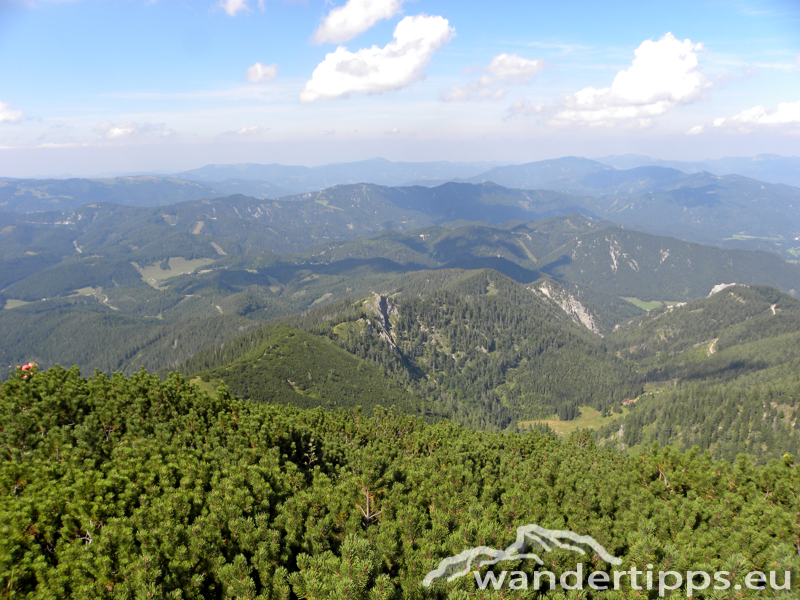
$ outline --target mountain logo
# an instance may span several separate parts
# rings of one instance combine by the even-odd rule
[[[622,560],[608,553],[605,548],[589,536],[582,536],[570,531],[545,529],[535,524],[528,524],[517,528],[516,541],[503,550],[482,546],[466,550],[457,555],[443,559],[436,568],[428,573],[423,580],[423,585],[429,588],[435,579],[444,578],[450,582],[469,573],[473,563],[478,557],[485,556],[490,557],[480,561],[476,567],[493,565],[503,561],[526,559],[533,559],[540,565],[545,564],[538,555],[527,551],[535,544],[540,546],[547,552],[552,552],[552,546],[586,554],[585,550],[573,544],[587,545],[597,552],[602,559],[613,565],[620,565]]]

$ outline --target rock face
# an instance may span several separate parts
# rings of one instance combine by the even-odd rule
[[[716,293],[725,289],[726,288],[731,287],[737,285],[736,283],[731,283],[729,284],[723,283],[714,286],[709,294],[709,297]]]
[[[549,281],[544,281],[539,284],[528,288],[530,291],[548,299],[558,306],[575,322],[584,326],[592,332],[598,335],[602,335],[594,317],[578,299],[553,282]]]
[[[399,313],[396,303],[391,298],[381,295],[376,295],[366,301],[364,305],[367,313],[376,317],[380,325],[380,329],[379,334],[381,338],[394,348],[397,349],[396,344],[391,334],[392,325],[390,321],[390,317]]]

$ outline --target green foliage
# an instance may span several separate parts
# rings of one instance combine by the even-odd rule
[[[20,371],[0,386],[0,592],[7,597],[75,598],[386,598],[433,599],[486,597],[469,577],[424,588],[420,581],[442,559],[479,544],[502,549],[514,540],[515,527],[530,523],[590,535],[628,566],[653,564],[655,570],[729,569],[738,583],[746,570],[796,570],[800,471],[792,456],[756,468],[745,456],[731,464],[655,446],[634,458],[599,449],[584,432],[561,441],[535,432],[520,435],[476,433],[445,422],[430,426],[401,414],[311,411],[235,400],[223,386],[211,397],[175,374],[162,381],[147,373],[81,378],[76,369],[32,370],[25,379]],[[558,576],[583,561],[585,569],[612,570],[599,557],[559,551],[545,554],[546,566]],[[532,575],[531,561],[512,566]],[[365,493],[372,501],[365,521]],[[617,597],[636,598],[632,590]]]

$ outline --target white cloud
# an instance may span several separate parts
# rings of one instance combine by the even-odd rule
[[[349,0],[344,6],[334,8],[326,17],[323,22],[314,33],[313,40],[319,44],[327,42],[334,43],[343,43],[372,27],[378,21],[390,18],[400,12],[403,0]]]
[[[98,138],[111,139],[115,139],[153,133],[165,138],[176,134],[173,130],[166,128],[164,124],[153,124],[147,123],[140,125],[134,122],[117,124],[110,122],[106,122],[94,127],[98,134]]]
[[[247,3],[247,0],[220,0],[219,5],[227,14],[231,16],[235,16],[238,12],[243,11],[248,11],[250,10]]]
[[[544,67],[544,60],[531,60],[523,58],[515,54],[507,54],[503,53],[493,58],[487,69],[488,73],[479,79],[481,84],[486,85],[496,82],[521,83],[530,83],[533,79]]]
[[[508,108],[507,115],[504,119],[516,116],[522,116],[532,114],[540,114],[546,109],[546,105],[542,104],[534,104],[528,101],[524,98],[519,98]]]
[[[256,135],[269,130],[261,126],[248,126],[242,128],[238,130],[228,131],[220,135],[245,136],[252,135]]]
[[[300,95],[300,102],[307,103],[322,99],[346,97],[352,93],[368,94],[400,89],[425,76],[422,70],[428,64],[433,53],[451,40],[455,33],[447,20],[439,16],[418,15],[406,17],[399,22],[394,31],[394,40],[382,48],[375,46],[359,50],[354,53],[341,46],[334,52],[327,54],[325,60],[318,65]]]
[[[643,127],[650,126],[653,118],[661,115],[678,106],[697,100],[710,84],[698,70],[697,52],[703,49],[702,44],[694,44],[689,40],[679,41],[670,32],[657,41],[646,40],[635,50],[635,58],[629,68],[618,73],[609,87],[599,89],[587,87],[573,95],[563,97],[558,105],[554,106],[555,114],[548,123],[552,125],[582,124],[587,125],[612,125],[618,123]]]
[[[270,82],[276,79],[278,69],[276,64],[266,65],[262,65],[259,61],[246,70],[246,74],[247,80],[254,83],[261,82]]]
[[[7,103],[0,102],[0,123],[7,122],[14,122],[18,121],[22,119],[24,115],[23,111],[20,110],[16,111],[11,109],[11,105]]]
[[[497,83],[520,84],[531,83],[534,78],[545,66],[543,60],[531,60],[523,58],[515,54],[508,54],[504,53],[494,57],[488,66],[482,70],[486,73],[476,82],[462,86],[452,86],[449,92],[440,94],[440,98],[445,101],[454,101],[467,100],[477,96],[483,99],[500,99],[508,92],[504,88],[492,89],[492,85]]]
[[[688,135],[696,135],[710,128],[736,128],[743,131],[747,131],[759,127],[766,127],[800,125],[800,102],[791,102],[779,103],[776,109],[772,110],[765,106],[757,106],[742,112],[730,118],[718,118],[708,125],[694,127],[687,132]]]

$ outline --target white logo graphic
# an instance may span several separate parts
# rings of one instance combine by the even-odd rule
[[[607,563],[620,566],[622,560],[608,553],[602,546],[589,536],[582,536],[570,531],[546,529],[534,524],[517,527],[516,541],[503,550],[482,546],[466,550],[457,555],[443,559],[435,569],[427,574],[423,581],[424,587],[429,587],[435,579],[444,577],[450,582],[470,572],[474,560],[480,556],[486,555],[491,558],[478,563],[478,567],[493,565],[503,561],[525,559],[533,559],[540,565],[544,564],[540,557],[527,551],[535,542],[547,552],[551,552],[553,546],[574,551],[583,554],[587,553],[581,548],[561,540],[567,540],[592,547]]]

